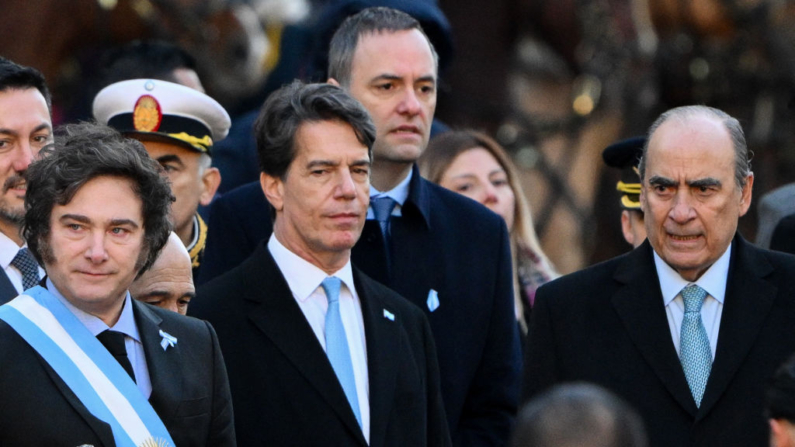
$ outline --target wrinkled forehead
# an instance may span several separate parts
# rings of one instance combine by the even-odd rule
[[[646,154],[647,170],[663,167],[671,163],[692,163],[705,162],[715,168],[722,166],[727,162],[732,165],[736,156],[733,143],[728,130],[720,120],[706,115],[695,115],[683,117],[672,117],[660,125],[650,137]]]

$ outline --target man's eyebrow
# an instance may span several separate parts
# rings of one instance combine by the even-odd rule
[[[63,222],[64,221],[71,220],[87,224],[91,222],[91,221],[87,216],[75,214],[65,214],[59,217],[59,221]]]
[[[362,159],[354,161],[349,165],[355,167],[364,166],[368,166],[368,168],[371,164],[371,161],[368,159]]]
[[[652,176],[649,180],[649,184],[655,186],[660,186],[671,187],[676,186],[677,182],[672,179],[664,177],[658,176]]]
[[[139,228],[139,224],[133,220],[129,219],[122,218],[120,219],[113,219],[110,221],[110,225],[113,226],[121,226],[125,225],[130,226],[134,228]]]
[[[45,122],[46,123],[43,123],[34,128],[33,133],[38,132],[42,130],[46,130],[51,131],[52,129],[50,124]]]
[[[371,82],[385,81],[399,81],[403,79],[402,77],[394,74],[385,73],[377,76],[373,78]],[[436,85],[436,77],[432,75],[426,75],[417,79],[415,82],[430,82]]]
[[[166,154],[168,155],[164,155],[157,158],[156,161],[160,163],[177,162],[182,165],[184,165],[184,164],[181,159],[178,155],[170,154]]]
[[[711,187],[715,186],[719,187],[722,185],[720,180],[713,178],[709,177],[707,178],[699,179],[688,182],[688,186],[693,187]]]
[[[318,167],[333,167],[338,166],[338,163],[328,160],[313,160],[308,163],[307,164],[305,168],[310,169]]]
[[[166,291],[162,290],[154,290],[138,296],[141,298],[158,297],[168,297],[169,295],[170,294]]]
[[[36,126],[33,130],[33,134],[42,130],[46,130],[51,131],[52,129],[49,123],[44,122]],[[18,132],[12,129],[6,128],[0,128],[0,134],[5,134],[9,135],[18,136],[19,134]]]

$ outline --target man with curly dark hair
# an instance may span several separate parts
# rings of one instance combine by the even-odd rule
[[[54,445],[174,446],[235,445],[229,384],[215,333],[209,324],[132,300],[127,289],[135,278],[151,266],[171,233],[169,213],[173,196],[157,162],[149,158],[142,144],[100,124],[84,123],[64,127],[53,145],[41,149],[40,158],[28,168],[23,234],[38,262],[46,268],[47,279],[0,308],[0,402],[15,402],[0,409],[0,445],[31,446]]]

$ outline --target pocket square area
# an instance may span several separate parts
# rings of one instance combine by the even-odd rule
[[[428,296],[427,300],[427,304],[428,308],[431,312],[434,312],[440,305],[440,304],[437,292],[435,290],[431,289]]]

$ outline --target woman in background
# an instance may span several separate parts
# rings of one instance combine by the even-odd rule
[[[513,163],[503,148],[493,139],[482,133],[470,130],[446,132],[434,137],[418,162],[421,174],[430,181],[477,201],[503,217],[510,233],[513,264],[516,316],[524,334],[526,331],[537,288],[544,283],[558,276],[541,248],[533,224],[530,209],[523,192]]]

